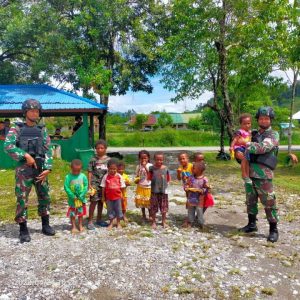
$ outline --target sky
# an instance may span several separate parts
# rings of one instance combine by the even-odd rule
[[[126,112],[130,109],[134,109],[138,113],[149,113],[152,111],[160,111],[164,110],[167,112],[183,112],[187,110],[193,110],[197,104],[206,103],[212,96],[212,92],[206,92],[197,100],[193,100],[187,99],[184,101],[174,103],[170,101],[173,96],[174,98],[174,93],[164,89],[159,77],[154,77],[151,81],[153,88],[153,92],[150,94],[143,92],[129,92],[125,95],[121,96],[110,96],[109,107],[109,111],[114,112]],[[282,77],[285,82],[289,80],[288,79],[285,73],[281,71],[274,71],[271,75],[278,77]],[[287,74],[291,78],[292,78],[290,70]]]
[[[163,84],[160,81],[160,77],[157,76],[152,78],[151,82],[153,86],[153,92],[149,94],[145,92],[138,92],[134,93],[129,91],[126,95],[116,96],[110,96],[109,101],[109,112],[126,112],[129,110],[134,109],[138,113],[143,113],[147,114],[153,111],[161,111],[165,110],[167,112],[182,112],[195,109],[196,105],[201,103],[205,103],[213,96],[211,92],[205,92],[196,100],[185,99],[185,101],[181,101],[176,103],[171,102],[171,99],[175,94],[163,88]],[[291,71],[285,72],[277,70],[271,73],[274,76],[283,78],[283,81],[290,83],[288,79],[293,77]],[[53,80],[52,84],[56,87],[61,88],[60,84]],[[67,84],[63,87],[71,89],[71,87]]]
[[[125,112],[130,109],[134,109],[138,113],[148,113],[152,111],[160,111],[164,110],[167,112],[182,112],[188,110],[193,110],[197,104],[201,103],[205,103],[213,94],[206,92],[197,100],[191,100],[187,99],[176,103],[170,101],[175,94],[163,88],[163,84],[160,83],[160,77],[154,77],[151,81],[153,88],[153,92],[149,94],[145,92],[129,92],[123,96],[110,96],[109,105],[109,111],[114,112]]]

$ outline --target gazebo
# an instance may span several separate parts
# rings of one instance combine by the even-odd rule
[[[80,154],[90,150],[94,144],[94,116],[100,117],[107,108],[106,106],[86,98],[61,90],[52,87],[44,84],[28,84],[24,85],[0,85],[0,118],[10,118],[23,117],[21,106],[26,99],[32,98],[40,101],[43,108],[42,117],[59,116],[82,116],[83,120],[83,124],[70,138],[53,141],[53,144],[60,145],[61,149],[61,155],[62,159],[69,161],[75,158],[81,158]],[[4,152],[3,147],[4,142],[0,140],[0,168],[10,168],[15,166],[14,161]]]

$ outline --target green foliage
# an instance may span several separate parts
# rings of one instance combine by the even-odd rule
[[[172,118],[167,112],[163,111],[164,112],[158,113],[160,114],[157,121],[158,122],[158,126],[162,128],[164,128],[172,125],[173,123]]]
[[[74,117],[46,117],[48,118],[44,118],[44,121],[48,130],[49,133],[52,134],[56,131],[54,130],[58,128],[63,128],[68,131],[70,131],[69,132],[68,136],[72,132],[68,129],[73,127],[75,122]],[[64,135],[65,137],[65,134],[61,134]]]
[[[0,79],[0,83],[34,82],[47,81],[49,76],[53,75],[55,70],[57,70],[59,63],[60,52],[57,44],[62,41],[57,37],[53,38],[57,23],[53,14],[42,1],[38,1],[32,2],[29,6],[26,1],[20,1],[10,1],[0,7],[0,66],[1,72]]]
[[[134,128],[137,129],[142,129],[143,127],[143,123],[147,121],[148,117],[147,115],[143,114],[137,114],[135,117],[135,123],[133,125]]]
[[[44,1],[46,7],[57,16],[57,29],[54,35],[63,37],[65,43],[61,49],[61,72],[57,73],[57,80],[71,82],[76,90],[82,88],[85,95],[90,96],[91,89],[98,94],[102,103],[107,104],[109,95],[124,94],[129,90],[151,92],[152,88],[148,76],[153,76],[156,71],[156,58],[147,50],[156,38],[148,31],[149,27],[145,24],[151,23],[152,15],[148,13],[155,9],[155,1],[142,1],[134,5],[125,0],[81,1],[66,0],[68,1]]]
[[[200,116],[196,116],[198,117],[192,118],[190,119],[188,123],[188,128],[194,130],[201,130],[199,129],[203,128],[202,123],[202,118]]]
[[[169,29],[160,46],[160,52],[164,64],[162,68],[163,82],[167,88],[175,92],[174,101],[180,101],[187,97],[197,100],[207,90],[213,92],[213,101],[207,105],[218,112],[217,116],[225,127],[230,136],[234,127],[233,114],[237,117],[243,110],[252,112],[263,103],[271,103],[272,97],[264,86],[274,65],[279,62],[279,48],[281,48],[280,40],[283,30],[280,26],[283,20],[288,19],[288,11],[290,6],[288,1],[275,1],[271,2],[240,0],[216,1],[204,0],[196,3],[192,0],[174,0],[168,2],[170,12],[164,22]]]
[[[128,118],[120,114],[108,114],[107,117],[107,124],[122,125],[127,121],[128,121]]]
[[[220,130],[220,120],[216,112],[208,108],[206,108],[202,110],[202,121],[206,128],[215,132],[219,132]]]

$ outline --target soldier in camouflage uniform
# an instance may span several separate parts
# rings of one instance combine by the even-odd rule
[[[258,213],[258,197],[264,207],[267,218],[270,225],[270,231],[267,240],[271,242],[277,242],[279,235],[277,227],[278,218],[275,193],[274,193],[272,180],[273,178],[273,170],[275,169],[277,161],[277,154],[279,142],[279,133],[271,129],[271,120],[275,117],[273,109],[270,107],[262,107],[258,109],[256,116],[260,130],[252,133],[252,142],[246,143],[246,154],[250,153],[250,176],[252,183],[250,182],[245,184],[246,196],[246,201],[249,224],[239,230],[246,233],[257,231],[256,221],[256,217]]]
[[[50,139],[44,126],[37,124],[40,118],[40,114],[42,109],[40,102],[33,99],[28,99],[22,103],[22,110],[26,120],[25,123],[17,123],[11,127],[8,133],[4,144],[4,148],[8,155],[18,162],[16,169],[15,179],[16,181],[15,191],[17,199],[16,217],[14,218],[20,227],[20,242],[30,242],[31,238],[27,226],[28,196],[34,184],[38,199],[38,212],[42,220],[42,232],[46,235],[54,235],[55,231],[49,224],[50,199],[49,194],[49,188],[47,180],[47,175],[51,172],[52,166],[52,154],[50,146]]]

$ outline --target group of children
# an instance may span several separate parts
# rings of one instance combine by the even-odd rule
[[[133,184],[125,171],[125,166],[124,162],[111,158],[106,155],[107,145],[104,140],[98,140],[95,145],[95,155],[91,158],[88,168],[88,178],[82,172],[82,162],[76,159],[71,162],[71,172],[66,176],[64,187],[68,197],[68,203],[69,207],[67,215],[70,219],[72,226],[71,232],[76,233],[84,230],[83,223],[83,218],[87,213],[87,194],[90,199],[88,222],[87,228],[91,230],[95,229],[93,218],[96,207],[97,207],[97,215],[96,224],[100,226],[107,226],[109,230],[115,226],[121,229],[120,220],[127,222],[126,214],[127,206],[127,198],[126,187]],[[148,151],[143,150],[138,153],[139,163],[136,168],[134,183],[136,184],[135,201],[136,207],[141,209],[143,222],[150,221],[153,229],[157,228],[156,215],[160,210],[162,217],[162,227],[167,227],[166,219],[169,205],[167,188],[171,178],[169,169],[164,163],[164,156],[163,152],[156,152],[153,157],[154,161],[150,164],[150,155]],[[206,165],[204,161],[204,156],[201,152],[194,155],[194,162],[190,164],[187,152],[181,152],[178,157],[179,167],[177,170],[177,179],[182,181],[183,188],[186,194],[186,198],[187,218],[184,223],[184,227],[190,227],[197,221],[202,228],[204,221],[203,215],[208,206],[213,206],[213,199],[210,193],[210,188],[208,184],[208,180],[204,175]],[[104,205],[106,207],[109,220],[109,224],[102,220],[102,213]],[[78,229],[76,225],[76,216],[78,219]],[[148,210],[149,218],[147,218],[146,210]]]
[[[115,224],[118,229],[122,218],[126,223],[127,198],[126,187],[133,184],[125,171],[125,166],[124,162],[106,156],[107,145],[104,140],[99,140],[95,145],[95,155],[91,158],[88,168],[88,179],[82,172],[82,162],[76,158],[71,164],[71,171],[66,177],[64,186],[68,197],[69,208],[67,214],[71,221],[72,227],[72,234],[83,230],[83,216],[87,215],[86,202],[86,196],[89,195],[90,200],[88,222],[87,228],[91,230],[95,229],[93,217],[97,206],[97,215],[96,224],[100,226],[107,226],[110,230]],[[162,226],[167,227],[166,219],[169,205],[167,188],[171,178],[169,169],[164,163],[164,152],[156,152],[153,158],[155,162],[151,163],[149,151],[143,150],[138,153],[139,163],[136,168],[134,181],[136,185],[135,202],[136,207],[141,209],[143,222],[150,221],[153,229],[157,228],[156,215],[160,210],[162,217]],[[197,221],[201,228],[204,223],[204,214],[207,208],[214,205],[207,178],[204,174],[206,167],[203,153],[195,153],[193,163],[189,162],[188,152],[181,152],[178,156],[179,166],[177,170],[177,179],[181,181],[186,197],[187,217],[184,222],[183,227],[190,227]],[[252,184],[249,175],[249,159],[246,152],[246,145],[251,139],[251,115],[243,113],[240,117],[240,129],[236,131],[230,147],[231,156],[241,163],[242,176],[246,184]],[[109,224],[102,220],[102,210],[106,206],[109,220]],[[76,217],[78,217],[78,229],[76,225]],[[145,214],[148,209],[149,217]]]

